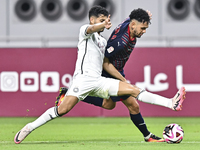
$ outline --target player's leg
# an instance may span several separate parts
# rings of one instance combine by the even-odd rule
[[[69,112],[79,101],[79,99],[77,97],[68,95],[69,96],[65,96],[62,102],[58,107],[58,114],[61,116]]]
[[[145,91],[142,91],[137,97],[137,99],[143,102],[147,103],[154,104],[167,107],[173,110],[177,111],[182,110],[182,104],[185,98],[186,98],[185,95],[186,94],[185,89],[183,86],[176,94],[173,98],[166,98],[162,96]]]
[[[164,140],[154,135],[148,131],[143,119],[139,111],[139,106],[137,102],[134,97],[137,97],[139,94],[141,90],[140,89],[129,84],[118,80],[112,79],[106,79],[102,78],[100,81],[99,87],[96,92],[96,95],[107,95],[105,94],[111,95],[111,98],[115,101],[123,99],[126,97],[126,100],[124,101],[123,102],[129,110],[131,119],[133,122],[138,128],[141,131],[145,138],[145,141],[150,142],[164,142]],[[119,96],[116,95],[131,95],[129,99],[127,96]],[[113,96],[117,96],[116,98]],[[108,94],[107,92],[108,90]]]
[[[148,103],[154,104],[167,107],[172,109],[173,110],[177,110],[175,111],[181,110],[182,104],[185,98],[185,93],[186,95],[185,89],[183,86],[176,94],[173,98],[168,98],[155,94],[148,92],[144,90],[142,90],[137,87],[133,85],[127,84],[129,83],[121,82],[120,80],[119,87],[118,95],[130,95],[134,97],[143,102]]]
[[[111,110],[115,108],[116,104],[116,102],[115,102],[110,98],[108,99],[103,99],[102,109],[103,108],[109,110]]]
[[[139,105],[136,100],[135,98],[130,96],[131,97],[129,97],[125,100],[122,101],[124,104],[128,109],[130,114],[130,118],[135,125],[140,131],[143,135],[146,142],[164,142],[164,139],[161,138],[154,135],[150,132],[148,130],[145,122],[144,121],[144,120],[139,110]]]
[[[63,115],[70,111],[77,103],[78,102],[78,98],[74,96],[67,96],[65,97],[64,97],[63,101],[60,105],[59,107],[54,107],[50,108],[45,112],[37,119],[34,121],[30,123],[29,123],[24,127],[15,135],[14,142],[17,144],[21,143],[33,130],[43,125],[49,121],[53,119]]]
[[[82,102],[84,102],[95,105],[96,106],[102,107],[102,108],[110,110],[114,108],[115,108],[116,104],[117,103],[113,102],[109,97],[109,99],[105,99],[98,97],[87,96]]]
[[[102,79],[100,86],[103,85],[100,89],[99,87],[96,94],[102,95],[106,95],[106,91],[108,91],[108,94],[113,96],[111,98],[115,101],[119,100],[126,97],[126,100],[124,101],[123,102],[129,110],[131,119],[133,122],[138,128],[141,131],[145,138],[145,141],[150,142],[164,142],[164,140],[154,135],[148,131],[143,119],[139,111],[139,106],[135,99],[134,100],[133,96],[137,97],[138,94],[139,96],[140,90],[140,89],[129,84],[118,80],[110,79]],[[121,96],[113,97],[120,94],[123,95],[131,95],[130,98],[127,98],[127,96]],[[105,91],[105,93],[102,93],[102,91]],[[121,84],[122,82],[122,86]]]
[[[95,105],[96,106],[102,107],[102,108],[110,110],[114,108],[115,108],[116,104],[115,102],[114,102],[110,99],[105,99],[98,97],[94,97],[88,96],[83,100],[81,101],[84,102]],[[66,87],[61,87],[59,93],[58,97],[56,97],[55,105],[58,106],[59,106],[61,102],[62,102],[64,97],[68,90]]]

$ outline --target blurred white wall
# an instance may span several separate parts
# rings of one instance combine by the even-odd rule
[[[199,28],[200,24],[200,0],[0,0],[0,16],[1,20],[0,25],[0,47],[77,47],[79,29],[81,25],[88,23],[88,11],[95,3],[103,5],[111,12],[111,17],[113,26],[109,31],[105,31],[103,34],[107,39],[114,28],[126,18],[127,18],[132,10],[136,8],[141,8],[152,11],[153,16],[152,23],[147,30],[147,33],[143,35],[143,37],[138,40],[137,47],[200,47],[200,32]],[[198,17],[196,13],[199,13]]]
[[[0,26],[0,36],[6,36],[6,32],[7,30],[6,26],[7,20],[6,21],[7,17],[7,13],[6,0],[1,0],[0,3],[0,19],[1,17]]]

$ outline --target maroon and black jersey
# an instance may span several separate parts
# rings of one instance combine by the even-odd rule
[[[105,53],[105,58],[106,56],[109,60],[122,75],[124,76],[123,69],[126,63],[130,56],[130,55],[134,48],[136,43],[136,38],[131,39],[130,36],[130,32],[129,28],[130,18],[129,18],[125,20],[125,21],[118,25],[118,27],[114,30],[109,39],[107,42],[107,45]]]

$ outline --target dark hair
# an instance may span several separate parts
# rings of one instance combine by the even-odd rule
[[[150,18],[147,12],[144,10],[140,8],[136,9],[134,9],[129,16],[131,21],[133,19],[134,19],[142,23],[146,23],[144,22],[150,23]]]
[[[99,6],[94,6],[90,9],[89,14],[89,18],[92,16],[98,17],[103,14],[104,16],[108,16],[109,14],[107,10],[103,7]]]

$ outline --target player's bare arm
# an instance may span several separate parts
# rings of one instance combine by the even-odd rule
[[[117,79],[122,80],[120,81],[126,82],[126,80],[119,72],[113,65],[114,64],[110,63],[109,59],[105,57],[104,60],[103,67],[105,71]]]
[[[110,14],[108,17],[103,15],[101,15],[97,18],[94,16],[93,15],[90,19],[90,24],[91,24],[87,29],[87,34],[91,34],[95,32],[101,32],[104,28],[109,29],[111,28],[112,24],[110,18]]]

